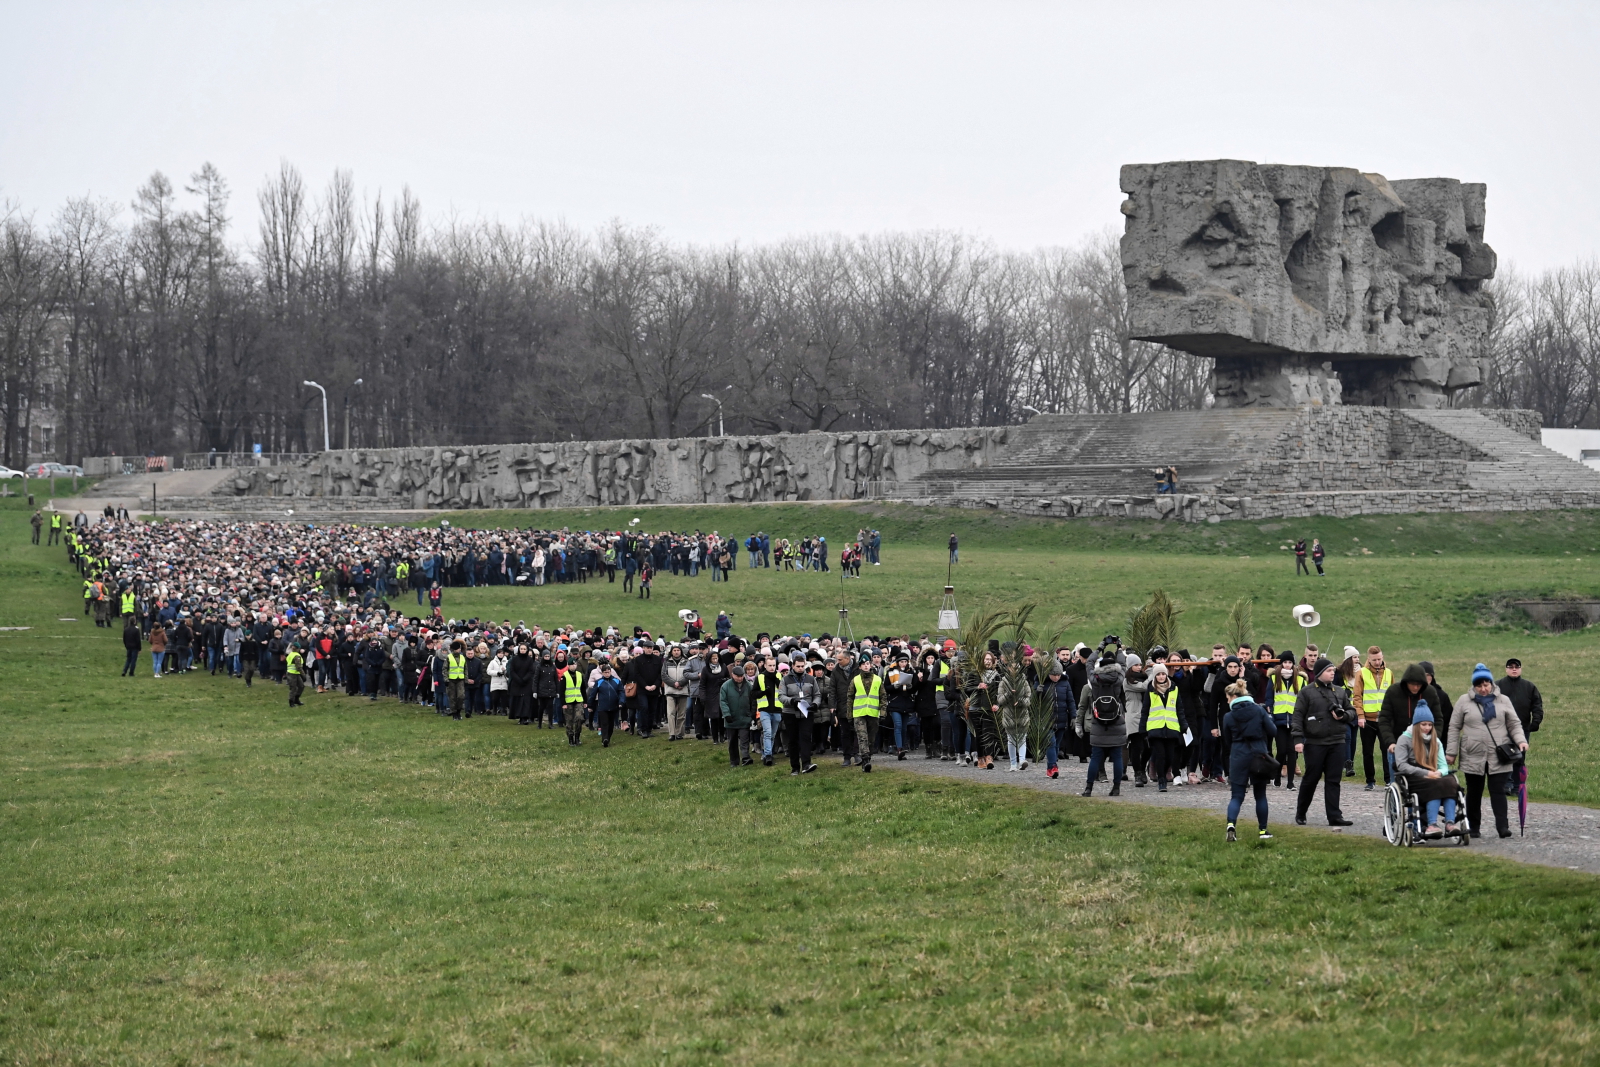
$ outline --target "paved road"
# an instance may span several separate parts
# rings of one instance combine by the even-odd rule
[[[1468,848],[1436,846],[1457,853],[1485,853],[1529,863],[1600,874],[1600,810],[1530,800],[1525,836],[1516,836],[1517,819],[1514,799],[1511,814],[1514,837],[1498,840],[1492,828],[1492,815],[1486,798],[1483,814],[1491,829]],[[1054,781],[1045,777],[1042,764],[1030,765],[1026,771],[1011,773],[1001,764],[991,771],[923,758],[919,753],[901,761],[875,761],[875,769],[903,771],[981,783],[1019,786],[1076,797],[1083,787],[1086,768],[1075,761],[1061,764],[1062,777]],[[1229,793],[1225,786],[1208,785],[1175,787],[1162,795],[1152,785],[1141,789],[1125,782],[1121,797],[1103,797],[1109,785],[1097,784],[1095,801],[1077,799],[1081,803],[1129,803],[1210,810],[1216,813],[1220,840]],[[1360,779],[1346,779],[1341,798],[1345,816],[1355,823],[1346,829],[1327,827],[1320,792],[1308,815],[1306,831],[1382,837],[1382,787],[1368,793]],[[1294,792],[1269,786],[1273,830],[1292,825]],[[1253,800],[1248,797],[1239,825],[1246,836],[1255,832]]]

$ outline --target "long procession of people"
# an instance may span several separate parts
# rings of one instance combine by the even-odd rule
[[[442,581],[477,580],[477,560],[514,582],[541,554],[577,556],[586,577],[619,568],[646,591],[658,559],[692,577],[708,557],[722,570],[732,542],[714,534],[468,530],[267,523],[107,521],[68,529],[65,548],[84,578],[85,609],[102,625],[123,625],[126,676],[135,674],[147,646],[154,676],[200,670],[287,685],[289,705],[301,705],[306,691],[414,701],[454,720],[498,714],[526,727],[564,729],[569,745],[582,745],[586,729],[608,747],[617,733],[726,745],[733,767],[787,759],[791,775],[809,774],[827,753],[870,773],[875,758],[941,760],[1024,773],[1034,763],[1053,779],[1075,757],[1084,775],[1083,796],[1134,788],[1222,785],[1229,789],[1227,837],[1233,841],[1242,804],[1253,794],[1260,838],[1267,840],[1268,786],[1292,791],[1298,823],[1305,823],[1319,788],[1329,825],[1349,825],[1341,806],[1343,779],[1362,774],[1367,791],[1400,773],[1427,807],[1426,837],[1453,833],[1462,814],[1477,837],[1482,796],[1489,795],[1497,833],[1507,837],[1509,781],[1543,719],[1542,696],[1513,658],[1500,680],[1478,663],[1465,694],[1452,702],[1429,662],[1412,663],[1396,676],[1379,647],[1344,647],[1338,661],[1309,644],[1302,654],[1265,645],[1213,646],[1205,659],[1178,648],[1125,649],[1117,636],[1046,649],[995,639],[976,650],[930,636],[738,635],[727,612],[708,631],[697,613],[682,611],[683,634],[449,619],[440,611]],[[775,542],[762,533],[745,539],[751,567],[791,559],[798,569],[826,567],[826,541],[819,537]],[[842,567],[879,563],[879,535],[867,530],[840,554]],[[390,602],[414,587],[429,593],[430,613],[408,616]],[[1466,812],[1456,811],[1457,774],[1465,778]]]

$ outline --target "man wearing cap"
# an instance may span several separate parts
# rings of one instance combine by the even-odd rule
[[[601,661],[598,675],[591,688],[591,699],[597,712],[597,718],[602,747],[608,747],[617,722],[618,714],[623,707],[623,692],[622,683],[615,674],[609,661]]]
[[[1514,657],[1507,660],[1505,675],[1496,683],[1501,693],[1510,699],[1526,735],[1540,730],[1544,713],[1541,694],[1537,686],[1522,676],[1522,661]]]
[[[730,767],[749,766],[753,761],[750,756],[753,687],[747,680],[744,665],[735,662],[730,669],[730,677],[720,688],[717,699],[728,740]]]
[[[1305,825],[1307,812],[1314,797],[1319,779],[1324,780],[1324,801],[1327,818],[1330,826],[1349,826],[1353,823],[1344,817],[1340,805],[1341,769],[1344,764],[1349,722],[1355,717],[1347,692],[1334,682],[1337,667],[1325,657],[1318,657],[1313,666],[1312,682],[1297,697],[1290,725],[1296,752],[1304,756],[1305,767],[1298,796],[1295,820],[1297,825]]]

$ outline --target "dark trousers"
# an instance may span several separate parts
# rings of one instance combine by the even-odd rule
[[[608,745],[617,723],[618,709],[614,708],[598,709],[598,729],[603,745]]]
[[[128,649],[126,655],[125,665],[122,672],[122,676],[134,676],[140,651],[139,649]]]
[[[1481,803],[1485,789],[1485,777],[1497,832],[1509,832],[1508,804],[1506,791],[1510,781],[1510,773],[1484,775],[1466,774],[1467,804],[1467,815],[1471,828],[1475,832],[1481,831]]]
[[[1146,768],[1150,758],[1150,747],[1144,734],[1138,733],[1129,735],[1126,750],[1127,761],[1134,773],[1135,780],[1140,783],[1147,781]]]
[[[1319,779],[1323,780],[1325,812],[1330,822],[1343,819],[1340,803],[1341,778],[1346,749],[1344,742],[1330,744],[1306,744],[1304,750],[1305,768],[1298,795],[1296,813],[1297,819],[1304,819],[1315,795]]]
[[[1176,777],[1184,772],[1181,735],[1175,736],[1163,733],[1159,735],[1147,735],[1147,742],[1150,752],[1153,777],[1159,785],[1164,786],[1167,780],[1166,776],[1169,771]]]
[[[580,743],[585,709],[584,705],[576,703],[564,704],[565,725],[569,743],[576,744]]]
[[[799,715],[783,715],[783,727],[791,770],[798,771],[811,764],[811,732],[809,720]]]
[[[288,697],[290,706],[299,706],[301,702],[301,696],[304,690],[304,675],[300,674],[288,675]]]
[[[1119,787],[1124,773],[1123,750],[1120,746],[1112,748],[1095,746],[1091,751],[1087,774],[1087,787],[1093,786],[1105,762],[1109,760],[1113,769],[1111,780],[1112,787]]]
[[[921,740],[925,749],[925,754],[930,758],[939,754],[941,743],[941,736],[940,723],[937,715],[929,716],[920,716],[920,726]]]
[[[726,729],[730,762],[730,766],[739,766],[744,763],[750,762],[751,730],[748,726],[739,727],[729,726]]]
[[[1231,795],[1227,811],[1227,821],[1230,826],[1235,825],[1247,791],[1253,791],[1256,813],[1259,829],[1263,831],[1267,829],[1269,807],[1266,790],[1268,777],[1252,777],[1248,775],[1241,780],[1230,780]]]
[[[1277,759],[1280,766],[1280,776],[1286,769],[1288,776],[1288,784],[1293,785],[1298,756],[1295,751],[1290,726],[1290,717],[1286,715],[1273,715],[1276,729]]]
[[[1367,724],[1360,728],[1360,738],[1365,779],[1368,784],[1375,784],[1374,746],[1377,746],[1382,753],[1381,736],[1375,721],[1369,719]],[[1384,780],[1386,784],[1392,780],[1387,758],[1379,758],[1383,766]]]
[[[1297,568],[1296,572],[1297,576],[1302,573],[1310,576],[1310,570],[1307,563],[1305,555],[1297,555],[1296,560]]]

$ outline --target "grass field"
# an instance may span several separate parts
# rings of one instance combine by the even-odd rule
[[[1289,828],[1269,847],[1221,845],[1219,816],[828,767],[802,780],[756,767],[733,771],[709,746],[623,739],[608,751],[488,719],[454,724],[415,709],[314,695],[291,712],[281,689],[196,676],[121,680],[118,636],[81,620],[81,603],[60,551],[27,546],[24,512],[0,499],[0,625],[34,628],[0,634],[7,798],[0,820],[0,1061],[25,1064],[398,1063],[1137,1063],[1199,1056],[1214,1062],[1580,1064],[1600,1058],[1600,899],[1595,878],[1454,852],[1408,851]],[[1057,527],[970,516],[958,586],[967,603],[1024,593],[1088,616],[1084,633],[1102,633],[1158,583],[1186,601],[1192,644],[1206,640],[1234,595],[1258,595],[1258,618],[1280,615],[1304,588],[1341,642],[1348,630],[1452,664],[1516,648],[1551,697],[1550,749],[1573,748],[1570,765],[1538,772],[1583,800],[1591,634],[1550,637],[1476,623],[1475,596],[1512,589],[1591,592],[1590,566],[1564,558],[1594,534],[1589,517],[1524,519],[1472,557],[1443,529],[1444,555],[1338,557],[1327,581],[1296,585],[1270,531]],[[884,514],[885,565],[851,586],[852,614],[880,630],[921,629],[942,586],[944,524],[924,531],[920,548]],[[771,613],[776,629],[827,625],[838,582],[741,570],[720,597],[743,618]],[[453,592],[446,609],[532,617],[537,596],[589,623],[615,618],[614,586],[573,590]],[[645,618],[660,627],[687,597],[669,576]],[[1234,534],[1245,561],[1214,541]]]

